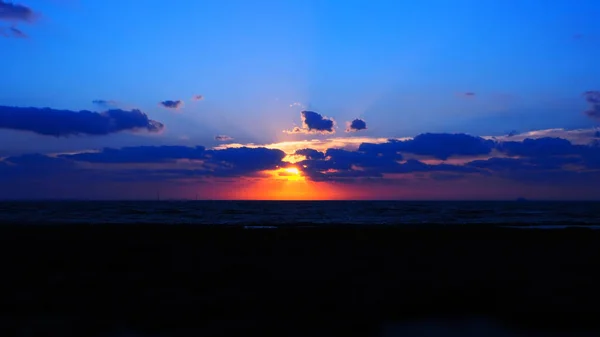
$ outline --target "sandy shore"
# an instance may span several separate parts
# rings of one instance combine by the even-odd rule
[[[90,225],[48,226],[0,224],[0,262],[2,267],[1,314],[3,335],[22,333],[29,326],[33,335],[106,336],[117,330],[130,330],[151,336],[238,336],[254,334],[285,336],[377,336],[385,323],[450,320],[481,316],[520,331],[563,331],[574,336],[575,329],[590,331],[600,327],[597,316],[600,311],[600,231],[583,229],[537,230],[477,226],[377,227],[355,227],[254,229],[156,225]]]

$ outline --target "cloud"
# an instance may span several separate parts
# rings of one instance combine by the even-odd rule
[[[170,109],[174,109],[176,110],[182,107],[184,103],[180,100],[174,100],[176,101],[170,100],[164,100],[166,101],[159,102],[159,105],[164,107],[165,108]]]
[[[520,142],[515,141],[511,141],[499,143],[496,147],[500,152],[506,153],[510,156],[523,157],[521,156],[532,157],[563,156],[573,154],[575,149],[579,149],[580,147],[574,145],[568,140],[560,138],[554,138],[546,137],[548,138],[530,139],[526,139]]]
[[[474,97],[477,95],[473,92],[465,92],[464,91],[463,96],[468,97]]]
[[[220,141],[230,141],[234,139],[234,138],[231,137],[226,135],[217,135],[216,137],[215,135],[215,140]]]
[[[28,36],[28,35],[24,33],[24,32],[17,28],[13,26],[14,27],[10,27],[10,29],[9,29],[13,36],[13,37],[20,38],[27,38]]]
[[[295,152],[296,156],[297,155],[305,156],[308,160],[320,160],[325,158],[325,153],[316,150],[314,149],[306,148],[304,149],[300,149]]]
[[[291,141],[287,141],[269,144],[260,144],[246,143],[248,144],[232,143],[216,146],[215,149],[221,149],[233,147],[263,147],[282,150],[289,155],[293,155],[298,150],[309,148],[324,152],[330,148],[337,148],[349,150],[357,150],[361,144],[367,142],[376,144],[388,142],[387,138],[354,137],[353,137],[332,137],[334,138]]]
[[[233,173],[236,175],[272,169],[274,169],[284,164],[282,161],[285,156],[284,152],[276,149],[258,148],[230,148],[222,150],[210,150],[207,154],[212,161],[220,164],[220,168],[230,174]]]
[[[143,130],[154,133],[162,131],[165,127],[162,123],[149,119],[147,115],[139,110],[124,111],[119,109],[109,110],[101,113],[84,110],[80,111],[61,110],[46,108],[0,106],[0,129],[9,129],[34,132],[38,134],[59,137],[65,137],[75,135],[105,135],[125,131],[136,131]]]
[[[0,27],[0,36],[5,37],[24,38],[28,37],[26,33],[19,29],[16,25],[19,22],[24,22],[28,23],[32,22],[36,19],[37,15],[32,9],[26,6],[2,0],[0,0],[0,21],[6,21],[12,23],[11,27],[5,28]]]
[[[53,154],[28,154],[0,159],[0,180],[5,184],[12,184],[24,193],[37,193],[42,190],[54,193],[70,183],[75,191],[81,191],[80,184],[127,184],[152,182],[152,187],[164,184],[177,184],[174,192],[186,185],[198,192],[198,184],[207,182],[241,184],[248,181],[264,181],[272,178],[271,173],[291,164],[285,160],[290,154],[299,158],[293,165],[301,171],[302,180],[318,190],[326,185],[311,185],[310,183],[330,182],[332,186],[343,186],[358,193],[376,193],[378,188],[388,188],[393,192],[439,195],[435,190],[444,189],[460,196],[467,184],[489,197],[494,197],[499,189],[518,186],[537,187],[544,198],[551,189],[558,198],[567,194],[584,197],[581,191],[600,198],[600,146],[577,144],[559,137],[548,137],[504,140],[500,141],[466,134],[426,133],[410,139],[390,139],[383,142],[357,137],[362,143],[352,142],[345,138],[341,140],[292,142],[281,145],[229,147],[207,148],[200,146],[134,146],[73,153]],[[112,192],[117,197],[130,187],[122,187]],[[47,187],[37,188],[42,181]],[[0,192],[0,196],[6,196],[9,192]],[[294,185],[285,187],[293,191]]]
[[[204,100],[204,96],[202,95],[195,95],[192,97],[192,101],[199,101]]]
[[[487,136],[483,138],[500,142],[505,141],[522,141],[526,139],[553,138],[559,138],[569,140],[572,144],[586,145],[593,141],[594,135],[598,130],[593,128],[585,129],[578,129],[570,130],[559,128],[554,129],[537,130],[519,133],[517,132],[512,132],[505,136],[492,136],[494,137]]]
[[[117,102],[113,100],[109,100],[99,99],[97,100],[93,100],[92,103],[101,107],[105,108],[114,107],[118,106],[118,102]]]
[[[486,155],[490,153],[494,146],[493,142],[482,138],[465,134],[426,133],[416,136],[414,139],[402,142],[399,142],[399,151],[403,151],[420,155],[425,155],[444,160],[452,156],[469,156]]]
[[[382,154],[403,152],[426,156],[430,156],[438,159],[445,160],[453,156],[469,156],[486,155],[490,153],[495,145],[493,141],[465,134],[431,133],[426,133],[419,135],[412,139],[403,141],[390,140],[386,143],[361,145],[360,151],[362,150],[377,151]]]
[[[304,108],[304,105],[299,102],[295,102],[289,105],[291,107],[289,108],[295,107],[299,107]]]
[[[403,158],[401,154],[395,153],[387,153],[382,155],[381,153],[365,151],[349,151],[338,149],[331,149],[327,150],[324,156],[313,155],[312,149],[306,149],[299,153],[306,155],[307,159],[298,163],[302,168],[303,172],[312,179],[318,181],[348,180],[350,178],[382,178],[387,174],[403,174],[418,173],[441,172],[453,172],[472,173],[479,170],[472,167],[444,164],[430,165],[414,159],[410,159],[404,162],[401,162]]]
[[[121,163],[164,163],[168,162],[175,163],[181,159],[196,161],[200,167],[207,171],[202,175],[219,175],[238,174],[275,168],[282,164],[282,159],[286,156],[282,150],[259,148],[232,148],[220,150],[208,150],[202,146],[191,147],[183,146],[139,146],[137,147],[127,147],[119,149],[106,148],[101,151],[59,155],[59,158],[82,162],[112,164]]]
[[[336,122],[333,119],[325,117],[318,113],[311,111],[302,111],[301,113],[302,127],[295,127],[290,130],[285,130],[284,132],[291,134],[303,133],[308,134],[312,133],[329,134],[335,133],[334,127]]]
[[[126,147],[119,149],[109,148],[105,148],[100,151],[58,155],[58,157],[71,160],[94,163],[153,163],[171,161],[179,159],[199,160],[205,158],[206,150],[203,146],[192,147],[180,146],[139,146],[137,147]]]
[[[360,119],[355,119],[351,122],[347,122],[347,127],[346,132],[354,132],[367,129],[366,123],[364,120]]]
[[[585,99],[589,104],[589,109],[585,111],[585,114],[589,116],[591,118],[598,120],[600,120],[600,91],[588,91],[583,94],[583,95]]]
[[[36,16],[35,12],[30,8],[26,6],[9,2],[2,0],[0,0],[0,20],[8,21],[13,22],[21,21],[26,22],[31,22],[35,20]]]

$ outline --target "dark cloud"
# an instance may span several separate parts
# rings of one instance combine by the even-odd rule
[[[323,133],[321,134],[335,133],[334,127],[335,123],[333,119],[324,117],[320,114],[312,111],[301,111],[302,128],[295,126],[292,130],[288,130],[284,132],[291,133]]]
[[[481,138],[465,134],[425,133],[417,136],[413,139],[404,141],[390,140],[386,143],[376,144],[365,143],[360,145],[359,150],[366,151],[377,152],[382,154],[403,152],[426,156],[430,156],[438,159],[445,160],[452,156],[473,156],[489,154],[495,146],[494,141]]]
[[[402,173],[425,172],[458,172],[471,173],[478,172],[478,170],[470,167],[459,165],[442,164],[432,165],[426,164],[420,161],[414,159],[410,159],[401,165],[399,170],[394,173]]]
[[[579,152],[582,147],[573,145],[570,141],[560,138],[545,137],[545,138],[532,139],[528,138],[521,142],[517,142],[511,141],[499,143],[496,147],[498,151],[505,153],[510,156],[541,157],[556,156],[560,156],[576,154]]]
[[[483,160],[474,160],[465,165],[485,170],[489,174],[500,177],[526,182],[542,182],[550,184],[561,183],[575,179],[581,182],[587,179],[600,179],[600,148],[590,145],[575,145],[565,139],[547,137],[536,139],[526,139],[521,142],[502,142],[497,145],[497,150],[511,157],[508,158],[491,158]]]
[[[325,153],[313,149],[307,148],[305,149],[301,149],[296,151],[295,154],[304,156],[308,159],[311,160],[315,159],[317,160],[324,159],[325,157]]]
[[[507,158],[503,165],[511,159],[514,165],[519,164],[521,169],[544,170],[563,170],[566,165],[575,165],[585,169],[600,169],[600,148],[593,142],[587,145],[576,145],[565,139],[545,137],[547,138],[530,139],[526,139],[521,142],[502,142],[497,145],[497,150],[507,155],[516,158]],[[497,160],[490,163],[497,164],[501,162]]]
[[[385,174],[398,174],[417,173],[440,172],[461,172],[465,173],[478,171],[478,169],[471,167],[445,164],[429,165],[417,160],[411,159],[401,164],[402,156],[399,154],[390,152],[380,153],[381,152],[350,151],[339,149],[328,149],[324,155],[325,156],[311,155],[320,152],[310,149],[305,149],[295,153],[306,155],[308,159],[299,163],[304,173],[312,179],[320,181],[354,178],[381,178]]]
[[[366,123],[364,120],[360,119],[354,119],[353,121],[348,123],[348,128],[347,126],[346,132],[354,132],[367,129]]]
[[[140,146],[136,147],[125,147],[120,149],[106,148],[98,152],[91,152],[63,155],[59,156],[62,158],[78,161],[96,163],[145,163],[173,161],[179,159],[199,160],[205,158],[206,152],[203,146],[192,147],[180,146]]]
[[[589,104],[589,108],[585,112],[585,114],[594,119],[600,119],[600,91],[588,91],[583,94],[583,95],[585,99]]]
[[[22,181],[35,184],[41,181],[53,180],[59,177],[67,177],[73,173],[79,171],[74,162],[61,158],[56,158],[38,154],[26,154],[18,156],[14,156],[6,158],[0,162],[0,181],[6,183]]]
[[[5,161],[8,163],[25,167],[37,167],[47,169],[58,169],[74,167],[73,163],[67,160],[60,158],[52,157],[40,154],[24,154],[24,155],[8,157]]]
[[[459,174],[477,173],[485,175],[496,174],[505,178],[523,179],[530,175],[522,172],[538,172],[546,174],[547,178],[560,176],[555,173],[565,171],[570,166],[580,166],[589,169],[600,169],[600,148],[586,145],[573,145],[567,139],[551,138],[527,139],[521,142],[497,142],[463,134],[422,134],[412,140],[404,141],[390,140],[384,144],[362,143],[356,151],[329,149],[324,153],[309,149],[298,150],[296,154],[304,155],[307,159],[299,163],[309,178],[317,180],[329,180],[368,177],[376,178],[388,174],[395,174],[449,172],[453,179]],[[403,161],[402,153],[413,154],[445,160],[453,156],[474,157],[490,155],[494,149],[510,158],[494,158],[483,160],[473,160],[464,165],[436,164],[429,164],[413,159]],[[513,177],[511,171],[521,172]]]
[[[105,135],[125,131],[132,131],[145,130],[149,132],[159,132],[164,129],[164,125],[157,121],[149,119],[147,115],[139,110],[124,111],[119,109],[109,110],[101,113],[84,110],[82,111],[60,110],[48,108],[18,107],[0,106],[0,129],[9,129],[34,132],[38,134],[59,137],[63,137],[75,135]]]
[[[568,186],[574,183],[593,184],[597,184],[600,178],[600,170],[578,169],[566,169],[564,165],[575,164],[581,160],[575,158],[491,158],[486,160],[478,160],[470,162],[465,165],[483,170],[484,173],[490,176],[516,181],[525,184],[543,184],[547,186],[555,186],[560,184]]]
[[[514,158],[490,158],[485,160],[475,160],[467,163],[468,166],[475,167],[483,169],[508,170],[513,170],[520,169],[528,165],[522,160]]]
[[[229,141],[233,140],[233,138],[229,136],[225,135],[217,135],[216,137],[215,135],[215,140],[220,141]]]
[[[398,163],[401,158],[388,156],[379,156],[368,152],[354,151],[350,151],[339,149],[329,149],[325,152],[325,156],[332,165],[331,169],[338,169],[345,170],[350,169],[354,166],[364,170],[365,169],[371,169],[376,168],[384,172],[393,172]]]
[[[285,164],[282,161],[286,154],[282,151],[277,149],[255,148],[239,147],[241,148],[229,148],[221,150],[213,150],[207,151],[207,155],[214,163],[220,163],[221,170],[229,174],[233,173],[238,174],[248,173],[258,171],[273,169]]]
[[[493,141],[465,134],[447,134],[441,133],[437,134],[431,133],[417,135],[414,139],[401,142],[397,142],[399,146],[398,150],[419,155],[430,156],[440,159],[445,160],[452,156],[472,156],[485,155],[490,153],[495,145]]]
[[[119,104],[115,101],[113,100],[109,100],[100,99],[96,100],[93,100],[92,103],[101,107],[106,108],[115,107]]]
[[[494,178],[526,184],[541,184],[545,186],[568,186],[572,183],[588,186],[600,183],[600,147],[574,144],[565,139],[553,138],[526,139],[522,141],[495,142],[463,134],[422,134],[411,140],[404,141],[390,140],[383,144],[363,143],[355,150],[331,148],[323,151],[309,148],[300,149],[294,152],[307,158],[294,164],[308,180],[347,183],[357,183],[374,182],[387,183],[403,181],[421,182],[427,179],[442,182],[463,179],[483,179]],[[106,148],[92,152],[48,156],[39,154],[16,156],[0,159],[0,181],[19,186],[41,181],[58,186],[75,181],[84,182],[116,182],[189,183],[190,179],[209,180],[216,177],[221,180],[234,181],[241,177],[264,177],[262,171],[291,166],[284,159],[287,155],[279,149],[239,147],[240,148],[208,149],[202,146],[134,146],[121,148]],[[454,161],[441,163],[430,158],[445,159],[453,156],[463,156]],[[409,154],[418,154],[428,158],[412,159]]]
[[[202,95],[194,95],[192,98],[193,101],[199,101],[204,100],[204,96]]]
[[[394,156],[397,160],[401,160],[403,158],[399,152],[398,145],[398,140],[389,140],[385,143],[360,143],[358,150],[362,152],[372,153],[372,154],[380,156]]]
[[[464,92],[463,95],[467,97],[473,97],[477,95],[473,92]]]
[[[60,158],[78,162],[113,164],[152,163],[174,163],[179,160],[189,160],[197,162],[197,166],[194,170],[176,168],[160,170],[163,174],[173,174],[189,176],[201,175],[208,176],[238,176],[276,168],[286,163],[281,162],[285,155],[283,151],[276,149],[239,147],[216,150],[207,150],[202,146],[191,147],[181,146],[140,146],[138,147],[127,147],[119,149],[106,148],[98,152],[92,152],[61,155]]]
[[[183,101],[179,100],[164,100],[166,101],[159,102],[159,105],[169,109],[178,109],[183,106]]]
[[[2,0],[0,0],[0,20],[11,21],[19,21],[30,22],[34,20],[36,15],[32,9],[26,6],[9,2]]]

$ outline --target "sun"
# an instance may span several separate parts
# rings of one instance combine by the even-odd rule
[[[276,180],[290,182],[301,182],[305,181],[305,176],[304,178],[303,172],[296,167],[291,166],[289,167],[285,167],[279,168],[275,170],[270,171],[266,171],[266,173]]]
[[[295,167],[288,167],[290,168],[285,168],[284,171],[285,172],[291,175],[295,175],[298,176],[300,175],[300,171]]]
[[[301,171],[296,167],[291,166],[293,167],[288,167],[279,169],[279,171],[278,176],[283,179],[289,181],[303,181],[305,180],[303,175]]]

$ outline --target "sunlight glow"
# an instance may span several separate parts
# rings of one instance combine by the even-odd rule
[[[292,166],[290,167],[280,168],[276,170],[271,171],[267,171],[268,174],[276,180],[281,180],[291,182],[306,182],[306,178],[304,177],[302,173],[297,167]]]
[[[299,172],[298,168],[294,167],[289,167],[291,168],[284,168],[285,172],[295,175],[300,175],[300,170]]]

